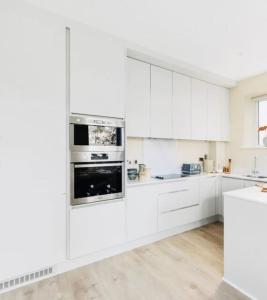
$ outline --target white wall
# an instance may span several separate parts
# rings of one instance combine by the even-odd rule
[[[232,158],[233,169],[237,171],[246,172],[252,170],[254,157],[257,156],[258,160],[258,168],[267,174],[267,149],[258,149],[255,147],[257,134],[256,127],[256,103],[251,100],[252,97],[267,94],[267,73],[259,75],[239,82],[237,86],[230,91],[230,142],[227,146],[226,152],[228,157]]]

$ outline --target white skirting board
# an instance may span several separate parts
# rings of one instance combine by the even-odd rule
[[[236,285],[229,281],[225,278],[223,276],[223,281],[234,288],[234,289],[238,290],[238,291],[252,300],[259,300],[248,293],[241,289]]]
[[[44,278],[36,279],[34,281],[30,281],[26,283],[21,284],[16,288],[20,287],[45,279],[73,270],[80,267],[86,266],[92,263],[120,254],[124,252],[129,251],[142,246],[147,245],[165,238],[188,231],[194,229],[198,228],[207,224],[212,223],[216,221],[220,221],[218,216],[214,216],[209,218],[178,227],[162,232],[140,239],[133,241],[127,242],[118,246],[103,250],[90,255],[71,260],[69,259],[63,262],[53,266],[53,274],[49,275]],[[0,292],[1,293],[5,293],[9,291],[16,289],[14,288],[10,288]]]

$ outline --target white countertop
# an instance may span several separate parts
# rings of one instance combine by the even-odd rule
[[[244,175],[238,174],[228,174],[222,173],[224,174],[220,174],[224,177],[228,178],[232,178],[246,180],[260,182],[267,183],[267,178],[261,178],[249,177]]]
[[[248,201],[251,201],[267,205],[267,193],[261,192],[261,188],[256,186],[251,187],[247,188],[231,191],[224,193],[224,196],[240,199]]]
[[[221,175],[218,173],[209,173],[211,174],[206,173],[202,173],[197,175],[192,175],[184,177],[171,179],[159,179],[151,178],[144,180],[134,180],[132,181],[128,180],[127,183],[127,187],[131,187],[138,186],[154,184],[159,184],[171,182],[176,182],[183,181],[186,179],[190,178],[190,179],[194,178],[207,177],[212,177]]]
[[[221,176],[227,178],[239,179],[258,182],[267,183],[267,178],[264,179],[262,178],[247,177],[247,176],[239,174],[234,174],[216,173],[200,173],[202,174],[187,176],[189,177],[184,177],[172,179],[163,179],[165,180],[152,178],[144,180],[132,180],[134,181],[127,180],[127,187],[131,187],[138,186],[154,184],[160,184],[169,182],[173,182],[182,181],[187,178],[196,178],[208,176]]]

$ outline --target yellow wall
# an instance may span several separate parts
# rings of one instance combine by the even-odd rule
[[[226,151],[228,158],[232,158],[233,164],[233,168],[237,171],[246,172],[252,170],[254,157],[256,156],[258,161],[258,166],[262,171],[267,170],[267,149],[262,149],[256,148],[257,144],[256,138],[257,136],[256,107],[256,103],[250,99],[253,97],[267,94],[267,73],[262,74],[239,82],[236,87],[232,88],[230,92],[230,130],[231,142],[226,146]]]

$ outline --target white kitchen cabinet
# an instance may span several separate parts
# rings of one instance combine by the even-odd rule
[[[148,185],[146,186],[141,186],[128,188],[127,195],[127,226],[128,240],[133,240],[147,236],[151,235],[157,232],[157,190],[158,186],[152,185]]]
[[[181,75],[177,73],[173,73],[173,105],[172,110],[173,116],[172,114],[173,124],[173,139],[191,139],[192,120],[191,115],[192,106],[191,105],[191,78],[186,76]]]
[[[158,227],[159,231],[163,231],[194,222],[198,220],[199,202],[199,182],[198,178],[183,179],[177,182],[169,183],[162,184],[158,196]]]
[[[225,88],[221,88],[221,140],[224,141],[229,141],[230,139],[230,113],[229,100],[230,102],[229,95],[229,90]]]
[[[207,139],[210,141],[220,141],[221,139],[221,121],[222,117],[221,104],[221,96],[222,92],[221,89],[223,88],[210,84],[208,84],[207,91],[207,103],[208,113],[207,134]]]
[[[229,93],[228,89],[209,84],[208,87],[208,127],[207,125],[208,131],[208,140],[215,141],[225,141],[229,140]]]
[[[208,84],[205,82],[196,79],[192,79],[192,134],[192,139],[195,140],[207,140],[208,136],[207,135],[207,125],[208,117],[207,112],[208,114],[207,107],[207,88]]]
[[[71,113],[87,114],[92,115],[124,118],[124,102],[125,100],[124,91],[126,72],[126,59],[124,47],[115,40],[110,37],[98,32],[92,30],[86,26],[76,26],[70,27],[70,91],[70,109]]]
[[[245,187],[245,181],[240,179],[223,177],[221,181],[222,182],[222,186],[221,190],[222,190],[220,202],[221,208],[221,214],[224,215],[224,199],[223,193],[226,192],[234,190],[241,189]]]
[[[127,72],[128,76],[127,85],[126,112],[127,136],[136,137],[149,137],[150,133],[150,64],[145,63],[134,59],[128,58],[128,65]]]
[[[214,216],[216,213],[216,191],[217,187],[216,184],[217,180],[216,176],[208,176],[206,177],[202,177],[200,180],[200,192],[199,190],[200,196],[200,219],[203,219]]]
[[[70,257],[75,258],[93,253],[123,243],[126,239],[125,208],[125,204],[123,200],[120,201],[104,202],[93,205],[78,207],[73,208],[70,213]]]
[[[60,24],[51,16],[23,3],[3,0],[0,5],[0,31],[1,35],[0,76],[1,87],[0,92],[0,180],[1,184],[0,201],[1,206],[0,213],[1,240],[0,255],[0,281],[9,278],[42,269],[65,260],[66,256],[66,117],[65,90],[65,26]]]
[[[151,94],[150,117],[150,123],[151,129],[150,136],[154,138],[172,138],[172,72],[155,66],[151,66]]]

